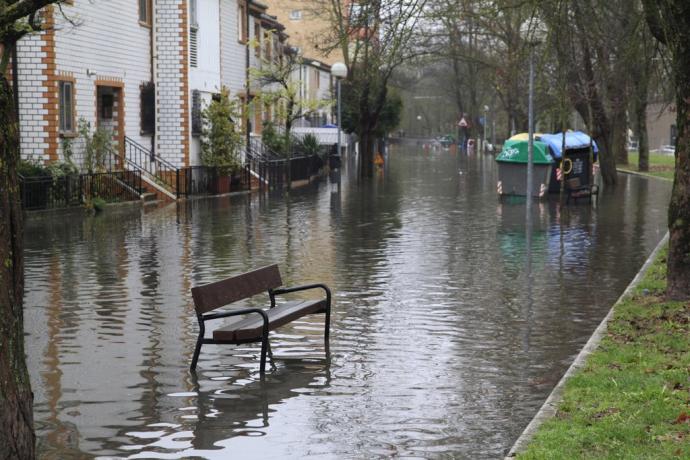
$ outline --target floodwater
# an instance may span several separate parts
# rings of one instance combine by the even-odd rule
[[[447,151],[426,152],[394,147],[385,170],[370,181],[359,182],[346,173],[285,195],[250,195],[203,198],[144,212],[137,206],[112,207],[95,217],[57,215],[29,218],[26,228],[26,343],[35,398],[35,419],[42,458],[191,458],[240,459],[499,458],[511,445],[665,232],[670,183],[622,175],[616,189],[603,190],[598,205],[579,204],[560,211],[554,202],[535,203],[531,237],[525,236],[525,202],[499,202],[495,192],[497,173],[492,156],[459,156]],[[258,345],[203,347],[196,378],[187,371],[198,331],[189,288],[274,262],[279,263],[286,285],[325,281],[335,292],[329,360],[324,353],[321,315],[295,322],[271,335],[275,362],[263,382],[258,375]]]

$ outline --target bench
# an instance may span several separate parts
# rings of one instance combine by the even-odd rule
[[[325,347],[328,354],[329,329],[331,306],[331,292],[325,284],[312,284],[281,289],[282,281],[278,266],[275,264],[216,282],[192,288],[191,290],[200,330],[190,368],[194,373],[202,344],[239,344],[261,342],[260,374],[265,373],[266,355],[270,348],[268,337],[271,331],[304,316],[314,314],[325,314]],[[263,292],[267,292],[270,303],[269,308],[242,308],[217,312],[213,311],[233,303],[251,298]],[[324,291],[325,297],[313,300],[299,300],[276,303],[276,296],[313,289],[320,289]],[[212,338],[205,338],[205,321],[237,316],[235,321],[212,331]]]
[[[591,198],[594,194],[598,197],[598,187],[596,184],[590,185],[582,185],[580,179],[581,178],[576,177],[571,179],[566,180],[566,190],[567,194],[566,203],[569,203],[572,197],[576,202],[578,198],[585,197],[589,197],[591,203]]]

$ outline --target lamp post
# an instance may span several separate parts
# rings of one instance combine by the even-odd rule
[[[533,102],[534,94],[534,69],[535,49],[541,42],[542,38],[546,32],[543,24],[539,20],[527,22],[520,28],[530,48],[529,69],[529,86],[528,109],[528,156],[526,193],[527,197],[526,206],[526,215],[527,221],[531,223],[533,192],[533,185],[534,141],[534,106]]]
[[[331,74],[336,77],[337,91],[337,127],[338,131],[337,136],[337,155],[340,156],[341,154],[341,128],[342,124],[341,119],[341,80],[347,77],[348,70],[346,65],[341,62],[335,62],[331,67]]]
[[[483,151],[485,154],[487,150],[486,146],[487,142],[487,135],[488,115],[489,107],[488,105],[484,105],[484,113],[483,134]]]

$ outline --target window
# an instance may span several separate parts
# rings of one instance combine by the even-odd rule
[[[258,58],[262,57],[261,56],[261,27],[260,23],[256,22],[255,21],[254,28],[254,39],[256,43],[255,44],[255,56]]]
[[[669,144],[675,146],[678,132],[677,127],[678,126],[674,124],[670,126],[670,140]]]
[[[61,134],[70,134],[74,133],[74,81],[59,81],[58,83],[59,125],[59,130]]]
[[[294,21],[301,20],[302,18],[302,14],[301,10],[291,10],[289,14],[289,19]]]
[[[141,134],[153,134],[155,130],[155,115],[156,111],[155,106],[155,86],[153,82],[147,82],[141,86],[140,101],[140,128]]]
[[[190,0],[190,25],[193,30],[198,29],[198,17],[197,10],[198,12],[197,4],[197,0]]]
[[[242,43],[246,43],[248,34],[247,29],[247,23],[246,4],[240,3],[238,6],[238,40]]]
[[[143,25],[150,26],[152,22],[152,0],[138,0],[139,10],[139,22]]]
[[[267,62],[271,63],[272,53],[272,46],[273,48],[272,42],[271,35],[270,31],[266,31],[265,33],[264,31],[264,58]]]

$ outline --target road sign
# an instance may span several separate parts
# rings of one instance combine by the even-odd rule
[[[468,123],[464,117],[463,116],[459,122],[458,121],[458,126],[464,128],[468,127]]]

